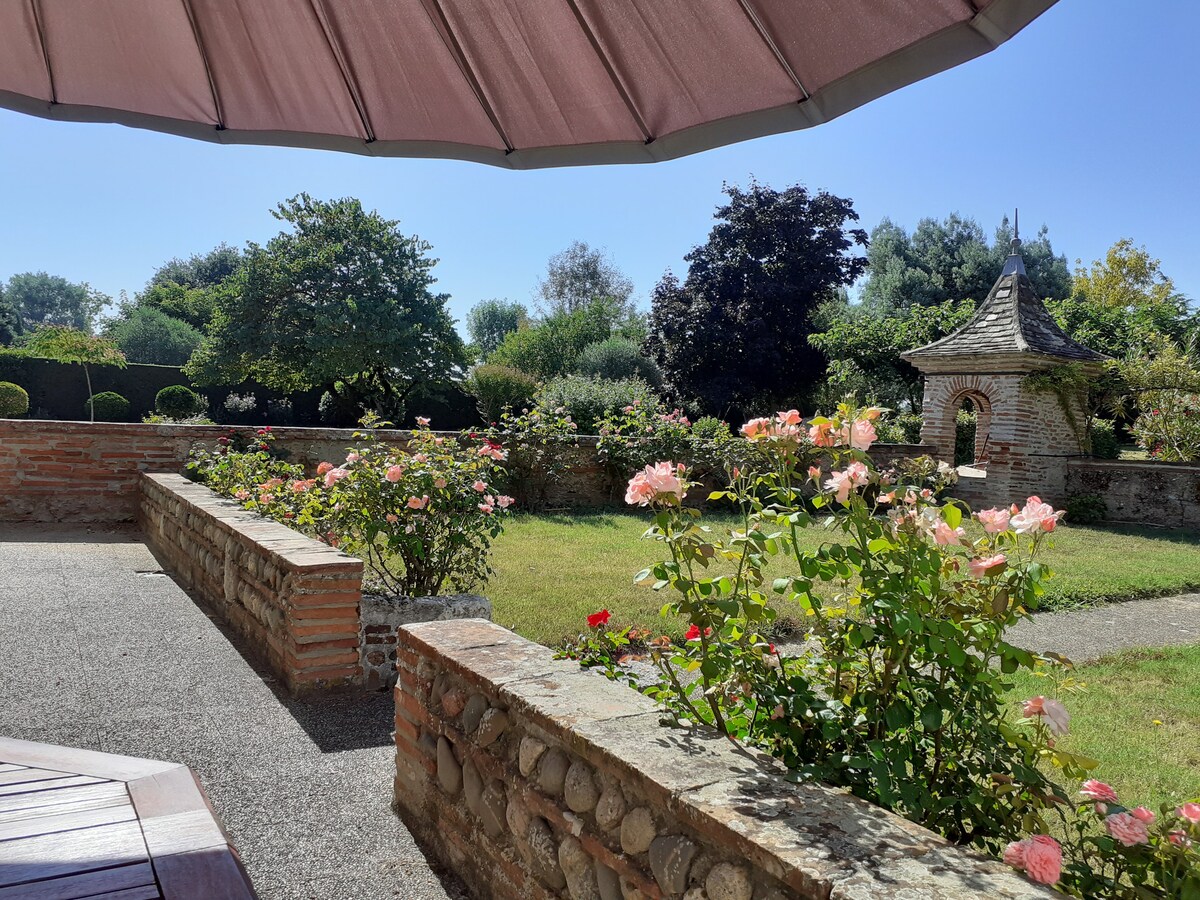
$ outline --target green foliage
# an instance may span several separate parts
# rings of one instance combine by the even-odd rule
[[[137,297],[133,310],[151,310],[163,313],[175,320],[182,321],[198,331],[206,329],[213,315],[220,296],[233,287],[218,286],[190,287],[173,283],[151,285]]]
[[[567,415],[576,423],[582,434],[596,434],[603,418],[624,407],[653,400],[656,396],[650,386],[638,379],[614,381],[577,375],[567,375],[549,380],[539,389],[536,399],[537,409]]]
[[[809,343],[829,359],[828,378],[831,391],[838,396],[854,395],[866,401],[893,408],[921,409],[923,388],[920,372],[900,357],[902,353],[927,344],[952,332],[964,324],[974,312],[974,302],[949,300],[938,304],[913,304],[902,308],[853,306],[843,302],[831,302],[821,309],[822,330],[808,336]]]
[[[239,249],[223,243],[204,254],[194,254],[187,259],[173,258],[162,265],[154,272],[147,286],[148,291],[155,287],[172,285],[187,288],[206,288],[218,285],[236,273],[244,265],[244,257]],[[201,328],[202,323],[192,323]]]
[[[624,315],[633,311],[630,299],[633,292],[633,282],[619,270],[603,250],[590,248],[585,242],[574,241],[568,248],[552,256],[548,263],[546,275],[539,281],[537,288],[540,309],[549,316],[566,314],[583,309],[598,300],[606,301]]]
[[[20,386],[11,382],[0,381],[0,418],[23,418],[29,412],[29,397],[27,392]]]
[[[1076,525],[1091,525],[1101,523],[1107,518],[1108,512],[1107,503],[1101,495],[1090,493],[1088,494],[1077,494],[1069,497],[1066,504],[1066,518],[1069,523]]]
[[[1022,379],[1022,389],[1037,394],[1050,394],[1056,398],[1061,413],[1077,441],[1081,453],[1092,453],[1092,431],[1098,415],[1104,409],[1119,411],[1123,405],[1122,397],[1128,390],[1128,385],[1119,366],[1111,362],[1101,367],[1076,362],[1056,365],[1027,375]]]
[[[356,199],[321,201],[302,194],[281,204],[273,214],[292,227],[261,246],[251,243],[244,265],[225,284],[204,340],[185,370],[197,384],[236,383],[251,377],[280,392],[307,389],[342,381],[350,395],[365,408],[396,411],[417,385],[446,382],[464,361],[464,350],[446,306],[448,295],[432,293],[434,259],[428,256],[429,243],[401,234],[398,223],[365,211]]]
[[[994,242],[989,245],[983,230],[975,220],[952,214],[942,221],[932,218],[921,219],[912,235],[886,217],[872,232],[868,256],[867,279],[862,290],[862,301],[865,306],[883,311],[905,309],[914,305],[928,306],[967,300],[981,303],[995,282],[1010,251],[1012,229],[1006,216],[996,230]],[[1027,273],[1039,297],[1062,299],[1070,293],[1071,281],[1065,257],[1054,254],[1044,226],[1035,240],[1024,242],[1021,251]]]
[[[687,464],[694,478],[701,480],[724,478],[726,468],[740,459],[739,451],[746,443],[733,435],[727,423],[713,417],[706,417],[693,424],[679,409],[669,410],[652,398],[628,405],[605,416],[599,423],[598,454],[616,481],[623,483],[635,472],[660,460],[670,460]]]
[[[186,419],[202,414],[207,408],[207,401],[197,393],[184,385],[173,385],[162,388],[157,394],[155,400],[155,409],[161,415],[171,419]]]
[[[653,290],[647,350],[661,367],[677,401],[696,404],[700,412],[734,418],[754,405],[777,409],[804,403],[827,366],[824,356],[808,344],[817,306],[835,291],[851,284],[863,272],[867,261],[852,252],[868,243],[865,231],[850,226],[859,219],[849,200],[823,192],[811,193],[800,184],[778,191],[753,181],[745,188],[726,185],[727,202],[716,211],[717,223],[704,243],[687,254],[688,273],[683,283],[668,273]]]
[[[115,392],[106,391],[91,396],[86,404],[88,410],[91,416],[92,421],[121,422],[129,421],[130,415],[130,403],[126,398]]]
[[[24,333],[24,325],[19,312],[14,303],[10,301],[5,291],[3,283],[0,283],[0,346],[8,346]]]
[[[540,322],[509,333],[487,360],[489,364],[500,365],[519,370],[538,379],[552,378],[572,371],[581,352],[589,345],[607,339],[619,321],[619,312],[610,301],[598,300],[573,311],[552,314]]]
[[[654,361],[643,355],[638,344],[623,337],[612,337],[605,340],[585,347],[576,361],[575,368],[578,374],[611,380],[620,380],[639,378],[658,390],[663,384],[663,373]]]
[[[955,436],[954,466],[970,465],[976,462],[975,451],[975,445],[978,421],[978,415],[976,411],[960,408],[956,413],[955,423],[956,427]]]
[[[1091,457],[1102,459],[1119,459],[1120,449],[1116,432],[1116,423],[1110,419],[1095,419],[1091,425]]]
[[[59,276],[51,276],[45,272],[31,273],[27,272],[11,276],[4,292],[8,304],[16,310],[26,330],[41,326],[60,326],[88,332],[93,329],[97,317],[110,298],[90,288],[87,284],[70,282]]]
[[[67,327],[50,325],[39,328],[31,336],[26,345],[27,349],[34,355],[70,364],[80,364],[83,368],[89,399],[86,404],[94,422],[97,411],[90,399],[92,395],[90,365],[111,365],[124,369],[127,364],[124,354],[110,340]]]
[[[536,407],[532,410],[505,409],[486,433],[490,442],[509,448],[503,475],[505,490],[512,492],[523,508],[541,512],[547,507],[551,491],[567,472],[576,456],[578,427],[562,409]]]
[[[909,413],[895,413],[890,411],[885,413],[876,424],[878,439],[881,443],[890,444],[914,444],[919,443],[922,424],[922,418],[919,414]]]
[[[536,379],[515,368],[490,364],[475,367],[468,376],[466,387],[477,400],[478,408],[485,422],[496,423],[507,408],[518,409],[529,405],[537,391],[538,385]]]
[[[1166,340],[1160,339],[1154,343],[1147,354],[1124,361],[1120,366],[1120,371],[1141,408],[1131,430],[1137,444],[1155,459],[1166,461],[1192,461],[1200,459],[1200,360]]]
[[[337,381],[333,390],[324,392],[319,401],[318,407],[321,423],[329,427],[344,427],[355,422],[362,414],[362,409],[345,391],[345,386]]]
[[[519,303],[496,299],[482,301],[471,308],[466,317],[466,326],[473,345],[482,358],[495,351],[507,335],[516,331],[528,324],[529,316],[525,306]]]
[[[202,334],[190,324],[151,307],[132,307],[123,312],[122,316],[109,322],[105,329],[105,337],[113,341],[131,362],[178,366],[185,364],[201,341]]]

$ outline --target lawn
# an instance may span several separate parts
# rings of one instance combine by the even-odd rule
[[[493,565],[497,572],[486,587],[497,622],[543,644],[554,645],[582,630],[585,615],[603,607],[611,610],[617,623],[661,629],[676,636],[683,631],[678,622],[660,620],[659,609],[670,596],[632,585],[632,575],[661,558],[662,546],[641,537],[649,519],[632,513],[515,516],[494,546]],[[1060,607],[1175,593],[1200,588],[1200,535],[1193,531],[1132,527],[1088,528],[1063,526],[1054,533],[1045,561],[1057,575],[1049,584],[1048,607]],[[826,536],[815,526],[803,533],[816,547]],[[717,527],[732,520],[710,515],[706,521]]]
[[[1141,804],[1155,810],[1162,801],[1195,800],[1200,794],[1200,678],[1200,645],[1124,652],[1078,668],[1072,676],[1086,683],[1085,690],[1060,695],[1071,713],[1070,732],[1062,741],[1062,747],[1100,760],[1095,777],[1112,785],[1129,806]],[[1014,703],[1037,694],[1048,694],[1052,689],[1045,679],[1028,674],[1015,677],[1016,685],[1011,695]]]

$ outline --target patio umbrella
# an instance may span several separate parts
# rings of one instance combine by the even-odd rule
[[[1054,0],[87,0],[0,0],[0,106],[55,119],[118,123],[214,141],[324,148],[384,156],[454,157],[514,168],[664,160],[748,138],[816,125],[907,84],[987,52],[1002,43],[1051,6]]]

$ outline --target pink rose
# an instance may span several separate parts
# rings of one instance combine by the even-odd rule
[[[490,495],[484,498],[485,502],[478,505],[478,509],[485,514],[492,514],[494,510],[494,498]]]
[[[747,439],[754,440],[770,436],[772,424],[770,419],[766,418],[756,418],[747,422],[741,427],[741,431]]]
[[[1051,505],[1043,502],[1036,496],[1030,496],[1022,509],[1011,516],[1010,524],[1018,534],[1035,533],[1040,530],[1048,532],[1053,531],[1063,513],[1059,511],[1055,511]]]
[[[400,465],[392,465],[386,470],[384,478],[391,483],[397,483],[402,479],[404,472],[404,468]]]
[[[866,451],[877,439],[877,434],[873,424],[867,419],[857,419],[850,425],[842,428],[840,435],[841,440],[851,448]]]
[[[1130,815],[1149,826],[1155,821],[1156,817],[1155,813],[1143,806],[1139,806],[1129,811]]]
[[[394,513],[389,513],[384,517],[389,525],[394,525],[400,521],[400,517]]]
[[[831,478],[825,482],[825,488],[834,492],[835,501],[844,504],[848,503],[850,491],[854,488],[867,484],[869,479],[869,471],[862,462],[853,462],[843,471],[835,471],[831,473]]]
[[[1028,718],[1042,718],[1051,732],[1056,735],[1063,735],[1068,734],[1069,714],[1065,707],[1060,701],[1040,695],[1024,702],[1022,708],[1024,716]]]
[[[325,487],[329,488],[349,474],[347,470],[343,468],[332,468],[325,473]]]
[[[1004,851],[1003,858],[1004,863],[1019,870],[1024,870],[1025,866],[1025,852],[1028,841],[1015,841],[1008,844]]]
[[[502,509],[506,509],[515,502],[514,498],[506,495],[501,495],[496,498],[496,504]]]
[[[1177,815],[1193,824],[1200,824],[1200,803],[1193,802],[1189,802],[1181,805],[1176,811]]]
[[[821,467],[814,465],[808,467],[808,474],[809,478],[815,481],[819,481],[821,473]]]
[[[934,531],[934,540],[938,546],[953,546],[961,544],[965,539],[965,532],[961,527],[957,528],[952,528],[944,521],[939,520],[936,525]]]
[[[1171,844],[1178,847],[1190,847],[1192,842],[1184,831],[1178,830],[1168,833],[1168,839]]]
[[[249,499],[251,495],[249,491],[243,488],[236,491],[233,496],[240,501],[245,501]]]
[[[1003,571],[1007,561],[1005,554],[997,554],[987,558],[979,558],[971,560],[969,564],[969,570],[972,577],[977,579],[998,574]]]
[[[428,503],[429,497],[426,495],[420,498],[412,496],[408,499],[406,504],[408,508],[416,510],[419,509],[424,509]]]
[[[434,484],[436,488],[441,489],[445,488],[447,486],[447,482],[445,478],[439,477],[435,479]]]
[[[976,517],[983,526],[986,532],[992,534],[1003,532],[1009,528],[1010,513],[1006,509],[993,508],[976,513]]]
[[[312,486],[314,482],[310,480],[297,480],[292,482],[291,487],[292,491],[297,494],[305,492]]]
[[[318,465],[316,472],[318,476],[323,476],[335,467],[329,462],[323,462]]]
[[[1061,845],[1053,838],[1046,835],[1036,835],[1029,839],[1024,852],[1024,870],[1031,880],[1041,884],[1052,885],[1058,882],[1061,876],[1062,858]]]
[[[834,446],[834,435],[832,429],[832,423],[824,422],[810,427],[808,433],[810,439],[814,445],[818,447],[828,448]]]
[[[655,490],[649,483],[644,472],[638,472],[628,482],[625,500],[628,505],[648,506],[655,498]]]
[[[1079,792],[1082,797],[1089,800],[1112,803],[1118,803],[1119,799],[1112,787],[1105,783],[1090,779],[1083,782]]]
[[[416,420],[417,425],[421,427],[427,427],[430,423],[430,419],[426,417],[417,417]]]
[[[795,408],[784,412],[778,412],[776,416],[777,422],[782,426],[794,426],[799,425],[802,419],[801,415]]]
[[[1147,823],[1128,812],[1120,812],[1107,816],[1105,820],[1105,827],[1108,834],[1127,847],[1147,843],[1149,838]]]
[[[487,490],[487,484],[481,480],[477,480],[472,486],[475,491],[482,493]]]
[[[354,452],[350,452],[346,458],[346,464],[349,465],[353,464],[359,461],[361,458],[360,454]]]
[[[670,462],[658,462],[653,467],[647,466],[645,472],[647,481],[659,497],[670,494],[678,503],[687,495],[681,477],[684,470],[682,464],[677,465]]]

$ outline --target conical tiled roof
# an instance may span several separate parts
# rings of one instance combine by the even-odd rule
[[[1038,296],[1025,272],[1021,257],[1014,253],[1008,259],[1001,275],[985,300],[970,321],[953,333],[932,343],[902,354],[910,362],[932,361],[955,357],[975,357],[994,354],[1018,354],[1052,358],[1064,361],[1103,361],[1105,356],[1074,341],[1061,330]]]

